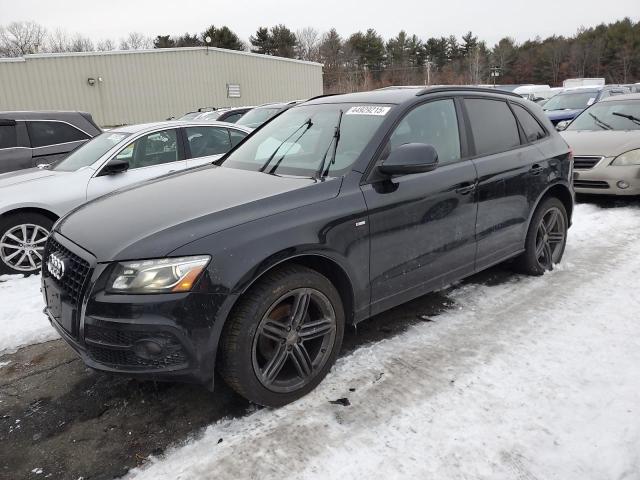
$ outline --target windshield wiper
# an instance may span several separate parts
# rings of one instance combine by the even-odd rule
[[[302,128],[306,126],[307,128],[303,131],[303,135],[313,124],[310,117],[298,127],[287,137],[282,141],[269,157],[259,170],[260,172],[264,172],[282,146],[289,140]],[[281,161],[288,151],[284,154],[279,161]],[[277,168],[277,164],[274,168]],[[272,168],[272,173],[274,170]],[[301,135],[297,140],[302,136]]]
[[[338,142],[340,138],[340,133],[341,123],[343,115],[343,110],[340,110],[337,124],[335,128],[333,137],[332,141],[327,149],[324,154],[320,165],[316,173],[316,178],[321,178],[327,175],[329,169],[331,165],[335,164],[335,160],[337,151]],[[325,170],[324,166],[325,166],[327,154],[333,145],[332,156],[331,160]]]
[[[593,118],[597,125],[601,127],[602,129],[611,130],[612,128],[610,125],[600,119],[592,113],[590,112],[587,113]]]
[[[640,118],[630,114],[627,114],[619,112],[612,112],[612,115],[614,115],[625,118],[632,121],[633,122],[640,125]]]

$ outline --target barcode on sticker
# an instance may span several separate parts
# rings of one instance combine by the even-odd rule
[[[367,105],[365,106],[355,106],[350,108],[345,114],[348,115],[373,115],[382,116],[386,115],[391,108],[386,106]]]

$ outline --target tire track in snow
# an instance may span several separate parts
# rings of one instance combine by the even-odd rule
[[[451,292],[460,307],[437,317],[435,323],[418,325],[401,335],[358,350],[341,360],[316,391],[294,404],[277,410],[262,409],[244,418],[214,423],[199,439],[169,453],[164,459],[154,460],[148,469],[132,471],[131,478],[253,478],[418,477],[434,474],[442,478],[484,477],[513,478],[513,457],[524,478],[550,478],[533,470],[545,470],[535,458],[527,458],[528,443],[518,444],[519,433],[509,425],[526,425],[517,413],[524,411],[531,416],[529,435],[538,443],[540,435],[557,440],[563,437],[527,406],[536,387],[548,397],[552,386],[572,398],[590,385],[563,375],[550,354],[571,360],[571,355],[587,358],[591,355],[606,364],[607,357],[588,341],[596,332],[621,343],[621,348],[629,349],[628,339],[640,333],[628,319],[630,306],[619,306],[623,321],[607,330],[606,323],[590,317],[591,313],[611,310],[620,300],[616,293],[626,280],[638,274],[640,251],[640,208],[605,209],[578,204],[564,262],[555,271],[540,278],[517,277],[499,286],[465,285]],[[348,395],[352,407],[329,405],[328,400]],[[506,432],[508,439],[482,438],[489,432]],[[558,408],[551,398],[540,398],[541,407]],[[527,386],[526,373],[529,367],[538,386]],[[481,395],[475,401],[464,393],[477,390]],[[584,341],[573,345],[567,331]],[[553,367],[547,374],[542,364],[546,358]],[[640,303],[637,297],[630,300],[637,313]],[[588,326],[581,326],[582,317],[588,317]],[[505,419],[486,420],[503,414]],[[620,339],[618,327],[626,334]],[[590,335],[579,335],[581,328]]]

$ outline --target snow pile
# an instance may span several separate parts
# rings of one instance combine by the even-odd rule
[[[640,294],[637,289],[640,267],[640,208],[601,209],[590,205],[578,205],[564,263],[542,278],[517,277],[499,286],[469,284],[452,291],[458,307],[435,318],[436,322],[417,325],[406,333],[360,349],[340,361],[316,391],[296,403],[277,410],[263,409],[242,418],[223,421],[210,426],[201,438],[169,452],[164,458],[154,459],[147,468],[130,472],[130,477],[148,479],[235,478],[383,478],[447,478],[528,479],[627,478],[640,472],[640,321]],[[329,404],[329,400],[348,396],[351,406]]]
[[[10,353],[25,345],[47,341],[59,337],[43,313],[44,303],[40,290],[40,276],[34,275],[25,278],[21,275],[1,275],[0,280],[0,325],[2,325],[2,335],[0,335],[0,354]]]

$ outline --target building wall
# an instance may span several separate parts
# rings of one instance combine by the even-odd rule
[[[55,109],[88,111],[100,126],[109,126],[163,120],[171,116],[178,116],[201,107],[258,105],[262,103],[303,99],[322,94],[322,68],[321,64],[212,48],[197,47],[189,48],[136,51],[29,55],[22,59],[0,59],[0,110],[44,110]],[[241,98],[227,98],[227,84],[240,84]],[[92,87],[88,82],[89,78],[96,79]]]

